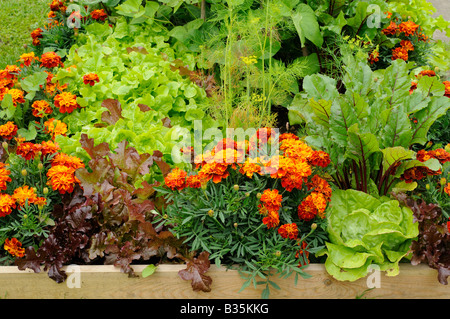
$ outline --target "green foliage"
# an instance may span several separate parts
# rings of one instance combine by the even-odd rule
[[[69,85],[69,90],[77,94],[82,109],[63,118],[73,135],[68,137],[58,137],[58,142],[64,151],[86,158],[86,154],[79,145],[79,139],[84,133],[93,138],[97,144],[107,142],[114,150],[121,141],[126,140],[140,152],[152,152],[157,149],[166,154],[170,154],[174,142],[171,137],[180,127],[192,129],[195,120],[200,120],[205,129],[215,124],[206,114],[202,107],[206,97],[205,91],[179,72],[174,61],[181,61],[186,68],[191,68],[193,58],[191,54],[179,54],[168,45],[166,32],[158,25],[131,25],[122,17],[117,20],[115,28],[111,28],[105,24],[92,24],[86,28],[86,34],[80,37],[80,41],[72,47],[66,61],[66,65],[76,65],[70,71],[61,68],[55,77],[60,81]],[[118,102],[115,112],[120,115],[116,118],[105,118],[105,112],[110,112],[104,104],[110,99]],[[82,80],[83,75],[92,72],[99,76],[101,82],[93,86],[85,85]]]
[[[327,219],[329,240],[326,244],[326,249],[317,255],[328,254],[325,264],[327,271],[338,280],[354,281],[367,275],[373,265],[378,266],[380,271],[386,271],[388,276],[396,276],[399,271],[399,262],[409,253],[412,240],[418,236],[418,223],[413,221],[413,213],[410,208],[401,206],[398,200],[378,199],[366,193],[354,190],[336,190],[333,194]]]
[[[437,160],[433,159],[424,163],[415,160],[415,152],[409,150],[414,144],[427,144],[429,129],[437,119],[444,115],[450,107],[450,100],[444,96],[444,86],[437,77],[421,77],[418,83],[418,89],[410,95],[409,90],[411,81],[407,63],[396,59],[386,70],[372,71],[366,63],[349,58],[344,68],[345,74],[343,81],[345,93],[338,93],[335,80],[323,75],[314,75],[306,77],[304,83],[305,94],[298,94],[290,107],[291,119],[305,123],[306,139],[313,146],[322,148],[330,154],[335,169],[333,173],[335,184],[342,189],[354,188],[369,193],[375,196],[388,194],[406,169],[416,166],[426,166],[435,172],[441,168]]]

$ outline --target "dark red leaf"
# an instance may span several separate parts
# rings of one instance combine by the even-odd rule
[[[189,281],[191,279],[191,285],[194,291],[202,291],[207,292],[211,291],[212,278],[204,274],[210,269],[209,252],[202,252],[198,257],[187,261],[187,268],[179,271],[178,273],[181,279]]]

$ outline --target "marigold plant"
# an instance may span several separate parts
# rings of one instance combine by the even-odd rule
[[[290,133],[277,134],[276,129],[260,129],[246,141],[235,141],[229,138],[223,139],[213,148],[195,156],[193,170],[186,170],[176,167],[165,178],[165,190],[159,190],[167,193],[166,199],[171,203],[161,215],[177,236],[185,239],[193,251],[201,250],[210,254],[209,258],[218,265],[223,264],[230,266],[236,263],[240,264],[248,283],[255,282],[259,274],[265,274],[266,294],[270,283],[269,269],[276,269],[281,276],[292,272],[298,275],[305,275],[303,269],[309,262],[308,256],[310,252],[314,253],[323,243],[325,236],[326,211],[332,191],[324,174],[330,161],[328,154],[320,150],[314,150],[298,137]]]

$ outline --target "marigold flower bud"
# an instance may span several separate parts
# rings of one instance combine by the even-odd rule
[[[440,183],[441,185],[445,185],[447,181],[446,178],[445,179],[444,177],[440,179]]]
[[[259,199],[261,198],[262,194],[261,193],[257,193],[256,197]]]
[[[311,229],[314,230],[317,228],[317,224],[316,223],[312,223],[311,225]]]
[[[427,190],[430,190],[430,185],[428,184],[426,184],[425,187]]]
[[[28,170],[24,169],[21,171],[21,175],[25,177],[26,175],[27,177],[27,171]]]
[[[234,223],[233,227],[234,226],[236,229],[238,227],[238,223]]]
[[[44,167],[42,163],[39,163],[38,165],[38,169],[41,170],[43,170]]]
[[[8,143],[7,142],[3,142],[2,145],[2,146],[6,151],[8,148]]]
[[[236,192],[237,191],[239,190],[239,185],[234,185],[233,188]]]
[[[43,193],[44,195],[48,194],[49,190],[47,187],[44,187],[43,189]]]
[[[212,217],[214,216],[214,212],[211,208],[208,212],[208,214],[211,218]]]
[[[275,252],[275,256],[278,257],[282,256],[281,255],[281,250],[280,252],[279,250]]]

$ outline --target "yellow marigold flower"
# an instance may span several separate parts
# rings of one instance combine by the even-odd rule
[[[8,194],[0,194],[0,217],[4,217],[10,214],[15,207],[16,207],[15,202],[15,200]]]
[[[22,247],[22,243],[18,240],[16,238],[12,238],[11,240],[8,238],[7,237],[4,243],[4,249],[13,256],[21,258],[24,257],[25,253],[25,249],[23,248]]]
[[[33,188],[31,188],[27,185],[18,188],[14,190],[14,192],[12,196],[13,200],[21,207],[25,205],[26,201],[28,201],[28,204],[32,204],[37,198],[37,196]]]

